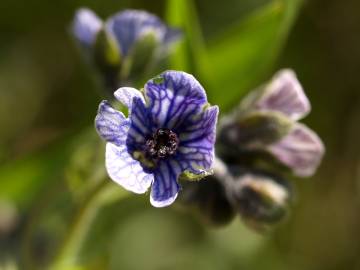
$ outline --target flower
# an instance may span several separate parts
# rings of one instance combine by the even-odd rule
[[[87,8],[80,8],[75,15],[72,26],[72,32],[75,38],[81,46],[86,56],[95,67],[102,77],[105,88],[110,93],[124,83],[134,85],[157,73],[161,65],[163,65],[175,41],[179,40],[181,36],[180,30],[168,27],[157,17],[145,11],[137,10],[126,10],[116,13],[105,21],[102,21],[94,12]]]
[[[305,117],[311,110],[310,103],[303,90],[293,70],[285,69],[278,72],[268,84],[256,91],[249,94],[240,105],[239,110],[229,117],[225,118],[222,124],[222,137],[228,146],[236,144],[241,150],[254,151],[261,150],[269,153],[282,163],[291,169],[297,176],[304,177],[310,176],[314,174],[322,159],[325,149],[323,143],[316,133],[303,124],[296,122]]]
[[[159,43],[161,47],[165,48],[180,37],[180,30],[169,28],[156,16],[141,10],[125,10],[117,13],[109,18],[104,22],[91,10],[87,8],[81,8],[76,12],[73,24],[73,32],[75,36],[84,47],[91,47],[95,44],[96,36],[102,28],[106,31],[115,39],[123,57],[128,56],[138,41],[150,34],[154,36]]]
[[[180,196],[179,201],[189,208],[208,223],[215,225],[223,225],[230,222],[236,215],[240,216],[245,223],[253,229],[264,231],[271,228],[282,220],[287,214],[294,195],[291,183],[281,173],[285,166],[278,166],[279,162],[291,169],[297,176],[303,177],[312,175],[320,163],[325,150],[321,139],[305,125],[297,122],[310,112],[310,103],[293,71],[286,69],[278,72],[269,83],[249,94],[232,113],[222,118],[218,126],[217,143],[217,155],[213,167],[213,174],[204,181],[183,185],[184,189]]]
[[[319,136],[305,125],[297,122],[295,122],[288,134],[278,141],[268,146],[267,150],[281,162],[291,168],[296,175],[303,177],[310,176],[314,174],[321,161],[325,151],[325,148]],[[265,90],[262,96],[253,104],[260,110],[274,110],[282,113],[294,121],[297,121],[305,117],[311,111],[310,103],[303,90],[293,71],[286,69],[277,73]]]
[[[168,55],[172,44],[180,38],[181,32],[177,29],[169,28],[157,17],[145,11],[137,10],[125,10],[115,14],[109,18],[104,22],[92,11],[87,8],[80,8],[75,15],[72,26],[72,33],[83,49],[86,55],[95,65],[102,75],[107,88],[112,91],[124,82],[134,84],[155,71],[164,61]]]
[[[201,176],[211,170],[214,156],[215,131],[218,113],[218,107],[208,105],[206,93],[198,81],[191,75],[184,72],[174,71],[167,71],[148,81],[144,87],[144,95],[139,91],[133,88],[123,87],[117,90],[114,94],[119,101],[130,109],[128,119],[120,112],[116,110],[106,101],[101,102],[95,121],[96,128],[100,136],[107,141],[106,150],[106,168],[110,178],[128,190],[137,193],[145,193],[151,186],[150,203],[156,207],[162,207],[170,205],[176,198],[180,188],[177,180],[183,172]]]

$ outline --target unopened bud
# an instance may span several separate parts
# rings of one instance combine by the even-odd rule
[[[250,110],[277,111],[282,113],[295,121],[300,119],[309,113],[311,109],[309,101],[303,89],[294,72],[290,69],[283,69],[276,73],[269,82],[255,91],[251,92],[242,102],[240,106],[241,110],[247,111]]]
[[[112,93],[115,88],[119,87],[119,70],[121,66],[121,53],[116,43],[116,41],[104,28],[98,32],[95,43],[93,54],[93,58],[96,66],[103,76],[105,85],[108,90]]]
[[[270,225],[278,222],[286,215],[290,197],[290,190],[289,183],[282,179],[275,178],[269,175],[261,174],[245,173],[227,185],[227,193],[232,204],[237,209],[244,220],[247,224],[257,229],[265,229]]]
[[[308,177],[313,175],[316,171],[322,160],[325,150],[324,144],[316,133],[303,124],[296,123],[293,127],[290,133],[278,142],[268,147],[268,151],[281,162],[293,170],[294,174],[301,177]]]
[[[219,135],[218,140],[226,149],[239,151],[244,150],[260,150],[273,143],[279,140],[289,133],[292,127],[293,123],[290,119],[281,113],[275,112],[270,112],[254,111],[254,112],[236,117],[235,115],[230,116],[222,121],[219,128]]]
[[[179,201],[188,208],[192,209],[195,215],[199,216],[201,220],[208,224],[218,226],[228,224],[235,216],[235,211],[227,197],[224,183],[227,182],[225,178],[229,177],[226,165],[216,158],[214,165],[214,174],[210,175],[199,181],[195,181],[191,182],[187,181],[183,181],[182,185],[183,189],[179,196]]]
[[[121,73],[121,78],[127,78],[130,80],[136,80],[147,74],[150,70],[152,66],[154,58],[154,55],[158,46],[160,46],[159,39],[154,31],[149,31],[137,40],[125,61]]]

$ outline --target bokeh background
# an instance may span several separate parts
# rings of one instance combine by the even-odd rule
[[[356,0],[273,0],[179,1],[113,0],[93,1],[0,0],[0,269],[46,269],[46,265],[56,257],[60,243],[70,234],[75,215],[97,215],[94,222],[80,225],[86,235],[68,251],[76,263],[63,269],[192,269],[342,270],[360,269],[360,44],[360,2]],[[320,135],[326,145],[327,153],[317,174],[309,179],[293,179],[296,190],[296,196],[287,219],[267,233],[260,234],[248,228],[238,218],[226,227],[216,228],[205,225],[194,216],[174,206],[164,209],[155,209],[150,206],[147,196],[107,197],[108,201],[95,213],[81,212],[81,205],[92,166],[92,143],[85,144],[82,136],[92,136],[101,143],[92,127],[97,106],[101,99],[101,84],[88,66],[68,31],[75,9],[87,5],[104,18],[117,11],[126,8],[145,9],[156,14],[169,23],[184,28],[186,39],[171,62],[170,68],[182,69],[194,73],[208,91],[210,102],[221,106],[222,113],[228,111],[250,90],[268,80],[275,71],[286,66],[295,70],[311,101],[313,109],[305,122]],[[98,158],[102,159],[103,153],[98,153]]]

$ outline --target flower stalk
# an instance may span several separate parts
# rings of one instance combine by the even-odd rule
[[[71,269],[76,266],[78,256],[81,250],[82,245],[96,217],[98,212],[108,199],[108,191],[113,189],[112,183],[108,181],[107,177],[104,174],[102,179],[87,195],[80,204],[67,231],[67,234],[60,246],[56,255],[48,269],[53,270]],[[117,200],[126,198],[129,193],[125,192],[121,192],[116,198]]]

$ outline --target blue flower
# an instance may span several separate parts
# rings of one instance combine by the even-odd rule
[[[96,128],[100,136],[107,141],[106,150],[106,167],[110,178],[128,190],[137,193],[145,193],[152,184],[150,199],[151,204],[156,207],[162,207],[172,204],[176,198],[180,188],[178,181],[179,176],[184,172],[199,175],[211,170],[214,157],[215,132],[218,113],[218,106],[209,106],[204,89],[193,76],[183,72],[173,71],[167,71],[148,81],[143,88],[144,95],[139,91],[133,88],[125,87],[119,89],[113,94],[121,103],[129,108],[129,114],[128,119],[120,112],[111,107],[107,101],[101,102],[95,121]]]
[[[104,22],[92,11],[87,8],[81,8],[76,12],[73,24],[73,33],[80,43],[85,47],[89,48],[93,47],[98,33],[103,29],[116,41],[118,48],[121,53],[122,57],[126,57],[130,54],[136,43],[146,36],[149,35],[153,35],[159,45],[158,49],[162,52],[166,51],[171,43],[177,40],[180,36],[180,30],[169,28],[157,17],[145,11],[137,10],[125,10],[114,15],[109,18]]]

